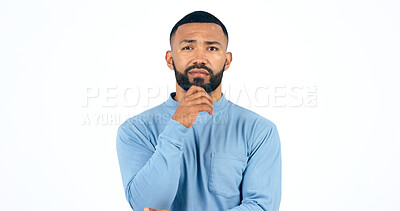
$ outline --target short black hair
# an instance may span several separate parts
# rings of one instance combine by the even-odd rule
[[[213,15],[207,12],[203,11],[195,11],[193,12],[188,14],[175,24],[175,25],[172,29],[170,35],[170,44],[172,40],[172,37],[178,28],[180,26],[184,24],[191,23],[214,23],[218,25],[222,28],[223,32],[227,38],[228,41],[228,34],[227,30],[222,22],[217,18]]]

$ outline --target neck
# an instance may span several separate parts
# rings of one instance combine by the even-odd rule
[[[222,83],[212,92],[208,94],[211,96],[212,100],[213,103],[217,101],[221,98],[222,94],[221,87]],[[183,89],[176,83],[176,97],[175,95],[174,100],[180,102],[183,97],[186,93],[187,92]]]

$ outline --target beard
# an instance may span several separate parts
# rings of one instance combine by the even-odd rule
[[[208,94],[214,91],[221,83],[225,66],[225,62],[221,71],[214,75],[214,71],[204,65],[197,65],[189,66],[189,67],[185,69],[184,73],[179,72],[176,68],[173,59],[172,62],[174,69],[176,80],[179,86],[187,92],[192,85],[199,86],[205,89],[205,90]],[[193,69],[204,69],[208,71],[210,78],[209,83],[205,83],[204,78],[198,77],[193,78],[193,82],[190,82],[188,74],[188,72]]]

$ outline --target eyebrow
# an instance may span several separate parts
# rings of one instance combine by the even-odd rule
[[[218,45],[222,46],[219,42],[215,41],[206,41],[204,42],[208,45]]]
[[[204,42],[208,45],[218,45],[223,46],[217,41],[206,41]],[[179,44],[180,45],[183,43],[193,43],[198,41],[196,40],[192,40],[184,39],[186,40],[182,40]]]

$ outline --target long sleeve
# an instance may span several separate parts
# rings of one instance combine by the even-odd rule
[[[275,125],[273,125],[268,129],[264,130],[256,139],[255,146],[253,146],[253,151],[249,158],[247,167],[244,173],[242,183],[242,194],[243,198],[241,202],[241,205],[231,209],[228,211],[254,211],[258,210],[269,211],[278,211],[279,209],[281,197],[281,162],[280,139]]]
[[[185,126],[174,120],[170,119],[164,130],[158,137],[156,147],[152,144],[147,136],[145,126],[138,118],[133,122],[127,121],[120,126],[118,130],[116,143],[119,162],[126,198],[134,211],[141,211],[146,207],[150,207],[158,209],[164,209],[171,206],[177,192],[180,173],[180,165],[182,158],[183,139],[188,130]]]

